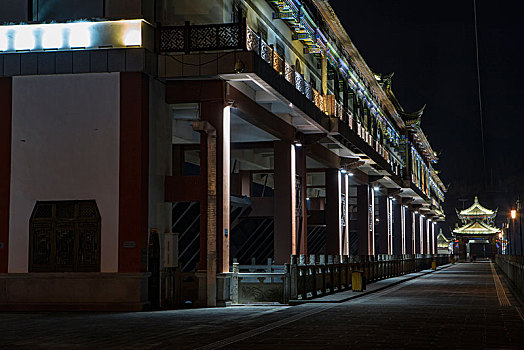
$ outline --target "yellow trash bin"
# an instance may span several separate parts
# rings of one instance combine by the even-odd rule
[[[431,265],[433,270],[437,270],[436,269],[437,265],[436,267],[436,262],[434,261],[433,260]]]
[[[355,292],[361,291],[365,290],[365,280],[363,275],[363,271],[353,271],[352,274],[352,291]]]

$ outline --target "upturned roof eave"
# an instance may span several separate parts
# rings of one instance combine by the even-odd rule
[[[469,207],[458,212],[458,215],[460,218],[473,216],[474,217],[491,217],[497,214],[497,210],[491,210],[484,207],[480,204],[478,200],[478,196],[475,196],[474,203]],[[473,213],[474,209],[478,211],[478,213]]]
[[[453,230],[454,233],[459,234],[495,234],[500,232],[500,229],[497,228],[488,224],[481,222],[472,222],[460,227]]]

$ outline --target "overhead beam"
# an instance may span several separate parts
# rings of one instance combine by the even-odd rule
[[[264,141],[262,142],[237,142],[231,143],[231,149],[237,150],[254,149],[271,149],[271,151],[273,151],[274,143],[273,141]]]
[[[415,200],[413,197],[402,197],[402,204],[407,205],[411,203]]]
[[[228,84],[227,89],[226,98],[229,104],[230,102],[237,111],[237,115],[244,120],[280,139],[292,142],[295,142],[296,133],[296,129],[292,126],[254,101],[236,88]]]
[[[324,165],[329,168],[335,168],[339,169],[341,166],[340,157],[320,144],[316,143],[312,144],[306,146],[308,156]]]
[[[207,101],[214,100],[223,101],[225,100],[224,81],[220,80],[179,80],[175,81],[166,81],[166,94],[165,99],[168,104],[199,102],[204,100]]]
[[[327,133],[304,134],[300,132],[298,133],[301,137],[300,140],[303,140],[305,144],[310,145],[310,144],[314,144],[316,143],[327,136]]]
[[[383,178],[385,176],[381,175],[369,175],[368,177],[368,181],[371,183],[375,182]]]
[[[402,191],[402,189],[398,188],[388,188],[387,191],[387,195],[390,196],[394,196],[400,194]]]
[[[357,158],[343,157],[341,159],[341,166],[344,167],[352,165],[356,163],[360,163],[361,162],[360,158],[356,157]]]

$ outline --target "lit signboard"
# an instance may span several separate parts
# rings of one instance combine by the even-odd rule
[[[84,49],[109,48],[140,47],[145,40],[144,35],[144,28],[147,24],[144,20],[129,20],[88,22],[84,21],[65,23],[35,24],[28,24],[0,26],[0,53],[9,52]]]

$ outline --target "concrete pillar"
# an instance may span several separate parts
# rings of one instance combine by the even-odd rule
[[[431,229],[433,225],[431,220],[430,219],[426,219],[426,252],[427,254],[431,254],[432,252],[432,244],[431,233]]]
[[[458,245],[458,250],[459,260],[465,261],[467,258],[467,246],[466,248],[467,243],[463,237],[459,235],[458,240],[459,240]]]
[[[420,249],[419,253],[421,254],[425,254],[426,252],[425,247],[426,249],[426,244],[425,246],[426,240],[426,224],[425,226],[426,220],[422,213],[419,215],[420,235],[419,237],[420,241]]]
[[[432,222],[431,225],[431,233],[430,231],[431,239],[431,254],[436,254],[437,250],[436,245],[436,237],[435,235],[437,222]]]
[[[414,243],[414,229],[413,224],[414,216],[415,214],[407,207],[405,207],[406,219],[406,254],[415,254]]]
[[[420,252],[420,215],[418,212],[414,212],[413,215],[412,225],[413,227],[413,253],[415,254],[419,254]]]
[[[147,260],[142,258],[148,252],[149,210],[148,204],[149,192],[149,79],[145,74],[137,73],[120,73],[120,141],[119,201],[119,240],[118,271],[128,273],[147,272]],[[124,242],[133,242],[133,248],[124,248]]]
[[[342,245],[342,256],[350,254],[350,226],[349,203],[350,197],[349,184],[350,178],[347,173],[342,176],[342,192],[341,213],[341,232],[343,244]]]
[[[298,147],[295,146],[296,158],[296,170],[297,174],[296,181],[296,199],[297,239],[297,249],[300,254],[308,254],[307,245],[307,176],[306,153],[306,148],[302,146]]]
[[[325,219],[327,228],[326,233],[326,254],[340,254],[342,247],[342,241],[340,236],[341,230],[340,220],[341,214],[341,175],[338,169],[327,169],[325,172],[326,200],[325,209]]]
[[[251,196],[252,184],[251,175],[251,171],[241,170],[239,172],[231,175],[231,193],[242,196]]]
[[[185,157],[184,146],[179,144],[174,144],[176,145],[172,145],[172,175],[175,176],[183,176],[184,174],[184,169]]]
[[[372,188],[368,185],[358,185],[357,188],[357,217],[358,240],[358,255],[373,255],[375,252],[374,227],[374,196],[372,192]]]
[[[216,273],[229,272],[229,224],[230,202],[230,107],[224,107],[223,101],[201,102],[201,120],[210,124],[202,127],[201,148],[201,175],[207,179],[207,203],[201,205],[201,261],[203,257],[202,249],[206,249],[207,293],[207,306],[216,306]]]
[[[427,241],[426,236],[426,219],[424,215],[420,214],[420,254],[425,254],[426,252]]]
[[[207,269],[207,242],[208,220],[208,197],[207,195],[199,202],[200,210],[200,258],[198,263],[197,270],[204,271]],[[203,186],[206,190],[208,187],[208,132],[203,130],[199,131],[200,135],[200,174]],[[209,140],[214,143],[214,138]],[[207,190],[205,194],[209,194]]]
[[[404,254],[403,247],[404,236],[404,232],[402,226],[402,222],[403,218],[401,218],[401,212],[403,209],[401,205],[398,200],[393,200],[393,198],[391,202],[392,210],[392,254],[397,255]]]
[[[378,195],[374,197],[378,200],[378,218],[379,220],[376,226],[376,233],[377,241],[376,254],[388,254],[388,198],[385,194],[377,193]]]
[[[388,196],[387,203],[387,217],[388,245],[388,254],[393,254],[393,249],[394,245],[393,238],[393,199],[389,197]]]
[[[296,191],[295,184],[296,180],[295,147],[290,141],[274,141],[274,182],[275,186],[274,203],[274,258],[276,264],[282,264],[287,263],[290,255],[297,254],[296,243]]]

